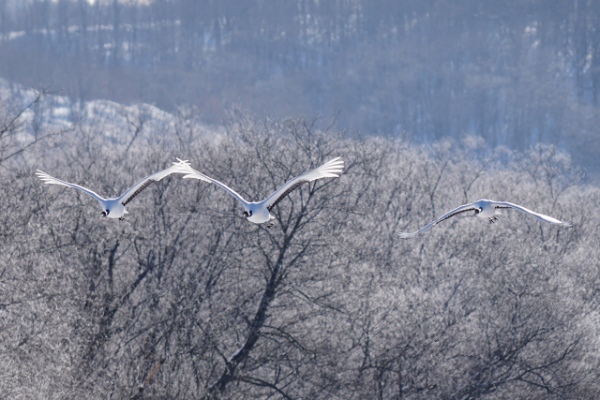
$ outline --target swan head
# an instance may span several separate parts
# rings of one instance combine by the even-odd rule
[[[252,216],[252,210],[245,210],[244,213],[243,213],[246,218],[248,218]]]
[[[482,212],[482,208],[476,208],[475,210],[475,214],[480,214]]]
[[[107,217],[110,212],[108,209],[104,211],[102,211],[101,215],[105,217]]]

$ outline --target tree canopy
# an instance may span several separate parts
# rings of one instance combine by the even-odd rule
[[[475,138],[417,147],[397,138],[351,138],[306,119],[263,119],[233,112],[222,129],[205,130],[194,113],[176,115],[163,124],[149,109],[102,103],[80,107],[90,117],[1,162],[0,260],[0,391],[10,399],[308,398],[312,399],[489,398],[571,399],[592,398],[599,392],[598,313],[600,287],[598,229],[600,190],[583,183],[569,156],[552,145],[539,145],[525,152],[505,149],[482,151],[483,140]],[[346,169],[341,177],[302,185],[273,209],[277,224],[270,229],[247,222],[234,198],[210,184],[173,175],[147,189],[131,203],[125,221],[104,219],[94,199],[71,189],[44,185],[33,174],[39,168],[107,195],[116,194],[150,172],[166,167],[178,157],[190,160],[195,168],[230,184],[248,198],[261,198],[290,178],[335,156],[343,157]],[[574,223],[573,228],[559,228],[507,209],[493,225],[469,215],[447,220],[422,236],[402,241],[397,233],[418,227],[449,209],[481,197],[512,201]],[[20,113],[19,124],[10,124],[11,147],[20,145],[36,125],[45,133],[57,128],[44,118],[50,98],[34,110],[4,104],[0,127]]]

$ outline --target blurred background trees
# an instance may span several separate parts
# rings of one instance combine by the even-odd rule
[[[402,1],[376,0],[326,1],[172,0],[136,1],[106,0],[1,0],[0,5],[0,77],[32,87],[43,84],[76,100],[109,99],[127,103],[146,102],[172,112],[183,104],[196,106],[205,123],[222,123],[231,104],[237,104],[261,116],[335,116],[340,129],[364,135],[386,135],[426,144],[442,138],[460,139],[466,135],[482,136],[490,149],[500,145],[523,151],[541,141],[571,152],[577,165],[585,165],[595,176],[600,168],[595,156],[600,149],[597,136],[600,77],[600,3],[590,0],[520,0],[509,4],[471,0]]]

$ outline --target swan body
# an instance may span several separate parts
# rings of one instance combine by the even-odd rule
[[[426,231],[441,222],[458,214],[466,212],[473,211],[477,217],[488,219],[491,224],[498,220],[496,214],[499,209],[511,208],[532,216],[543,222],[571,227],[571,223],[561,221],[553,217],[543,214],[535,212],[524,207],[513,203],[501,201],[497,201],[485,199],[481,199],[471,203],[462,205],[450,211],[416,231],[412,232],[403,232],[398,235],[402,238],[409,238]]]
[[[172,166],[168,168],[150,175],[139,181],[118,197],[112,198],[104,198],[93,191],[89,189],[79,185],[61,180],[50,175],[38,169],[36,175],[46,184],[66,186],[80,191],[92,197],[100,203],[103,210],[101,214],[103,217],[123,219],[124,215],[128,213],[125,207],[130,201],[151,184],[159,181],[171,174],[176,173],[188,173],[184,165],[189,165],[187,161],[177,159],[179,162],[174,162]]]
[[[189,173],[182,178],[187,179],[191,178],[201,180],[219,186],[240,202],[244,209],[244,215],[248,221],[258,224],[267,223],[274,217],[269,213],[275,205],[276,205],[292,191],[303,183],[311,182],[315,180],[329,177],[336,178],[343,172],[344,163],[339,156],[318,167],[292,179],[287,182],[262,201],[254,202],[249,202],[231,188],[219,181],[197,171],[188,165],[182,166],[188,169]]]

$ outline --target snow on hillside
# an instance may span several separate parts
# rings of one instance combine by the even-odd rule
[[[178,134],[193,135],[202,135],[214,139],[224,132],[221,127],[210,127],[199,121],[170,113],[149,104],[124,105],[110,100],[95,100],[84,102],[74,102],[67,97],[52,93],[44,96],[42,101],[37,104],[32,104],[39,92],[35,90],[21,87],[0,78],[0,102],[3,106],[3,114],[7,116],[17,116],[20,111],[19,129],[15,136],[22,142],[28,141],[32,136],[57,132],[80,131],[96,134],[100,131],[107,143],[118,145],[126,145],[133,140],[142,140],[151,145],[174,145]]]

